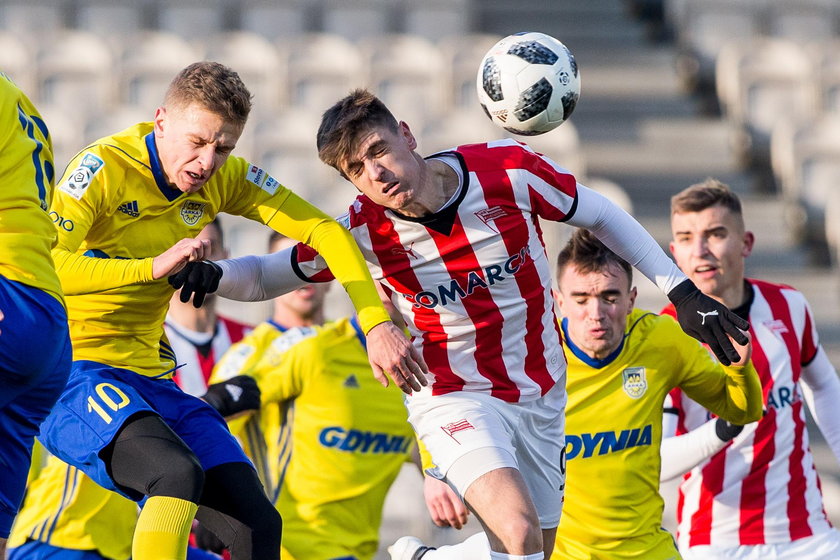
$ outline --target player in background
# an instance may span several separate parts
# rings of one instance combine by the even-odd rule
[[[330,287],[329,283],[307,285],[272,299],[273,308],[271,318],[260,324],[247,336],[223,355],[215,367],[211,379],[215,381],[225,380],[244,373],[256,377],[260,386],[264,385],[266,377],[278,366],[284,353],[298,342],[315,334],[324,321],[324,299]],[[258,413],[230,422],[231,431],[239,440],[248,456],[254,464],[269,497],[274,498],[280,474],[280,444],[282,417],[282,399],[265,398]],[[295,241],[273,231],[269,239],[268,250],[272,253],[295,245]]]
[[[740,347],[742,361],[729,367],[720,366],[696,340],[688,336],[669,318],[633,308],[637,290],[632,286],[632,268],[585,230],[578,230],[557,257],[557,300],[560,310],[565,355],[568,362],[566,422],[566,477],[565,502],[552,558],[593,558],[667,560],[679,557],[672,535],[661,528],[663,501],[658,491],[662,404],[670,390],[678,386],[729,420],[741,423],[757,419],[761,413],[762,396],[760,382],[749,360],[750,346]],[[449,488],[429,476],[425,478],[427,505],[437,525],[459,525],[463,508]],[[424,560],[467,558],[456,545],[425,553]],[[470,547],[481,537],[470,537]]]
[[[709,560],[750,558],[799,559],[840,559],[840,533],[829,524],[824,511],[818,477],[810,450],[803,401],[807,406],[836,457],[840,458],[840,382],[819,341],[812,312],[804,296],[792,287],[745,277],[745,260],[753,250],[754,234],[745,229],[740,200],[726,185],[711,179],[684,189],[671,200],[671,251],[680,267],[700,289],[749,322],[753,348],[752,359],[764,389],[766,413],[758,423],[748,425],[730,442],[721,441],[738,430],[721,431],[709,412],[680,391],[675,391],[666,407],[664,435],[681,435],[663,440],[662,455],[671,475],[689,471],[680,487],[678,518],[678,546],[684,558]]]
[[[416,153],[417,142],[406,123],[397,121],[384,104],[368,91],[358,89],[326,111],[317,136],[320,159],[339,170],[361,193],[343,219],[362,250],[374,277],[381,281],[405,319],[418,351],[430,365],[431,385],[407,397],[410,421],[439,468],[432,473],[453,485],[477,517],[490,538],[493,558],[541,559],[552,550],[560,515],[564,475],[561,468],[565,396],[565,364],[551,291],[551,275],[537,218],[542,217],[587,228],[659,285],[676,302],[685,328],[713,344],[723,360],[740,359],[725,333],[747,341],[737,325],[747,325],[716,302],[702,295],[634,219],[607,199],[577,183],[574,177],[556,164],[512,139],[463,146],[425,158]],[[291,251],[222,262],[221,295],[247,301],[282,292],[304,280],[329,280],[326,264],[310,249],[300,245]],[[411,558],[424,548],[418,540],[405,537],[392,546],[393,558]],[[215,266],[192,262],[190,275]],[[698,312],[713,313],[704,322]]]
[[[51,140],[47,127],[32,103],[7,75],[0,72],[0,194],[0,460],[3,464],[3,474],[0,478],[0,559],[4,554],[11,527],[22,501],[31,459],[32,446],[41,424],[63,389],[70,371],[71,351],[64,298],[50,252],[56,241],[56,214],[49,213],[55,176]]]
[[[214,366],[232,344],[239,342],[245,334],[251,331],[251,326],[221,315],[216,312],[216,296],[208,293],[202,306],[198,309],[189,302],[180,302],[180,293],[176,292],[172,297],[164,324],[164,329],[171,347],[178,359],[179,366],[173,378],[177,385],[188,394],[201,397],[207,392],[208,382]],[[216,219],[203,228],[195,239],[208,239],[211,244],[211,258],[227,258],[228,252],[225,247],[221,223]]]
[[[234,71],[220,64],[206,61],[189,65],[174,78],[152,122],[140,123],[85,147],[71,162],[53,201],[59,237],[53,255],[67,298],[74,361],[68,385],[44,425],[41,440],[50,452],[89,475],[99,484],[136,500],[148,495],[134,532],[133,559],[162,558],[183,559],[194,517],[231,547],[232,558],[277,559],[280,542],[280,518],[264,493],[255,471],[217,412],[202,401],[182,392],[171,379],[177,360],[164,335],[163,324],[172,290],[166,279],[190,261],[208,258],[211,243],[193,237],[220,212],[247,217],[295,238],[313,243],[328,253],[357,309],[367,336],[378,343],[371,360],[405,382],[421,387],[422,367],[402,332],[390,322],[354,242],[344,229],[259,168],[232,154],[251,108],[251,95]],[[214,285],[219,277],[210,271],[195,280],[206,286]],[[204,298],[192,299],[198,307]]]
[[[277,432],[277,454],[268,456],[273,471],[279,476],[274,499],[284,523],[282,558],[302,560],[310,558],[372,560],[377,550],[383,505],[389,488],[410,456],[414,439],[400,391],[395,385],[383,387],[374,378],[366,356],[366,342],[356,316],[338,319],[317,330],[305,327],[289,330],[267,348],[258,349],[256,358],[240,370],[226,369],[225,374],[245,374],[256,378],[261,389],[263,406],[280,407],[281,415],[273,431]],[[399,324],[401,318],[383,292],[383,302],[391,311],[395,323]],[[295,331],[308,331],[296,336]]]
[[[9,560],[20,560],[71,556],[75,560],[126,560],[130,557],[133,532],[137,521],[138,508],[136,503],[97,484],[82,472],[52,456],[38,472],[28,488],[26,497],[9,539]],[[180,301],[177,291],[172,298],[167,324],[176,316],[180,325],[218,325],[209,331],[211,338],[204,344],[215,352],[204,358],[188,338],[173,337],[170,328],[165,329],[178,358],[179,372],[187,371],[194,376],[175,375],[175,380],[182,389],[211,403],[223,414],[235,415],[247,410],[255,410],[260,405],[257,385],[244,378],[230,380],[209,389],[201,372],[203,367],[213,368],[213,358],[224,353],[231,344],[241,339],[244,325],[215,315],[215,297],[208,297],[201,309]],[[226,257],[221,226],[217,219],[202,229],[196,238],[211,240],[211,254],[219,258]],[[196,380],[193,389],[203,384],[204,389],[197,393],[181,383],[189,379]],[[243,391],[236,403],[231,400],[227,386]],[[193,559],[194,550],[188,557]]]

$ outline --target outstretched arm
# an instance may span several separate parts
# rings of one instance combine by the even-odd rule
[[[738,344],[747,344],[747,339],[743,332],[748,329],[748,324],[720,303],[705,295],[685,276],[645,229],[637,221],[609,199],[582,185],[578,185],[576,210],[569,220],[569,224],[588,229],[608,247],[640,271],[665,292],[676,307],[677,319],[684,331],[708,345],[724,366],[738,361],[739,356],[728,337],[733,338]]]
[[[807,365],[803,366],[801,376],[801,388],[806,402],[818,427],[835,455],[840,462],[840,410],[837,405],[840,400],[840,380],[834,367],[829,360],[824,350],[820,345],[814,358]]]

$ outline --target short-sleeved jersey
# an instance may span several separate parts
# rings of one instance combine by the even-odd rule
[[[56,240],[56,232],[52,222],[57,219],[55,213],[48,213],[52,198],[55,175],[51,140],[47,127],[35,107],[21,90],[4,74],[0,71],[0,153],[2,157],[0,168],[0,213],[0,275],[8,279],[41,289],[61,300],[61,289],[50,252]]]
[[[165,278],[152,281],[152,259],[181,239],[193,237],[220,212],[243,216],[267,225],[295,239],[305,240],[331,229],[322,226],[331,220],[293,194],[265,171],[231,155],[202,188],[194,193],[184,193],[168,185],[156,146],[152,123],[141,123],[89,145],[73,159],[58,186],[53,206],[59,241],[53,254],[66,297],[75,360],[92,360],[150,376],[165,375],[175,367],[175,358],[162,327],[172,289]],[[377,298],[374,313],[384,312]]]
[[[609,356],[600,360],[589,357],[569,339],[565,318],[562,323],[567,360],[566,457],[567,470],[563,514],[560,521],[553,558],[643,558],[647,560],[678,558],[672,536],[661,528],[663,501],[659,493],[660,453],[663,402],[669,391],[678,386],[724,415],[743,419],[747,406],[744,398],[748,376],[752,376],[754,397],[759,397],[753,367],[723,368],[699,342],[685,334],[673,319],[634,309],[628,318],[623,343]]]
[[[766,412],[753,431],[749,431],[689,472],[680,487],[678,515],[678,540],[680,548],[701,545],[724,547],[785,543],[829,530],[830,524],[824,511],[818,477],[811,453],[799,380],[802,368],[813,360],[819,348],[819,340],[811,310],[803,294],[789,286],[749,279],[753,301],[747,303],[753,351],[752,360],[762,382]],[[697,428],[709,420],[710,415],[704,408],[680,392],[676,391],[671,394],[672,404],[678,414],[678,435]],[[670,305],[664,312],[674,314]]]
[[[283,354],[299,342],[316,334],[321,327],[300,327],[289,329],[271,319],[261,324],[225,353],[214,368],[209,382],[213,383],[226,380],[241,374],[249,375],[257,381],[262,393],[261,409],[252,415],[229,422],[230,428],[255,466],[261,481],[270,497],[274,498],[280,475],[280,441],[283,407],[276,398],[269,398],[275,380],[273,376],[281,361]]]
[[[174,380],[184,392],[199,397],[204,395],[215,364],[232,345],[240,341],[246,333],[251,332],[251,327],[243,323],[221,316],[217,316],[216,324],[211,338],[205,344],[197,344],[186,330],[168,317],[164,324],[164,330],[177,359],[179,366],[174,375]]]
[[[136,503],[116,493],[102,488],[76,468],[62,462],[54,457],[49,457],[46,466],[30,485],[23,507],[15,522],[8,544],[9,549],[23,545],[28,540],[36,540],[56,547],[77,550],[97,550],[103,556],[112,560],[127,560],[131,555],[132,539],[138,513]]]
[[[409,457],[414,439],[401,392],[392,382],[386,389],[373,377],[365,349],[365,341],[356,320],[342,319],[326,326],[316,335],[300,341],[284,354],[280,365],[270,376],[270,383],[261,386],[264,400],[287,403],[281,436],[280,487],[276,505],[283,519],[283,557],[296,559],[354,557],[362,560],[371,560],[376,553],[383,506],[388,489]]]
[[[578,199],[575,177],[546,158],[514,140],[501,140],[484,144],[466,145],[431,157],[447,162],[461,177],[461,186],[447,206],[424,218],[410,218],[376,204],[363,195],[358,197],[343,220],[359,245],[375,280],[380,280],[391,293],[391,298],[406,320],[416,348],[422,354],[433,375],[432,393],[438,395],[464,390],[488,393],[507,402],[522,402],[539,398],[564,377],[565,366],[551,292],[551,269],[545,252],[538,217],[561,222],[573,213]],[[330,278],[323,262],[310,248],[297,246],[298,272],[308,280],[319,281]]]

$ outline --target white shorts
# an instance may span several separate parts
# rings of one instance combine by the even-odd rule
[[[462,498],[472,482],[488,472],[499,468],[510,467],[518,469],[522,475],[537,510],[542,529],[556,528],[560,519],[565,481],[565,441],[564,437],[566,393],[564,383],[558,383],[542,398],[524,403],[509,403],[486,394],[470,392],[458,392],[435,396],[426,391],[417,393],[406,399],[410,422],[416,433],[428,450],[435,464],[435,468],[426,470],[428,475],[446,481]]]
[[[840,560],[840,532],[832,528],[831,530],[790,542],[784,543],[732,547],[696,546],[680,551],[684,560]]]

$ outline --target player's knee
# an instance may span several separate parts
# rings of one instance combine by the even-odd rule
[[[526,551],[538,551],[543,549],[542,534],[539,523],[535,523],[533,519],[527,515],[514,515],[507,519],[504,525],[497,533],[498,538],[504,543],[509,550]]]

